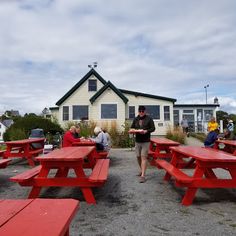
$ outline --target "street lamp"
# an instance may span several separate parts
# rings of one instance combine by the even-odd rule
[[[208,83],[205,87],[204,85],[206,96],[206,105],[207,103],[207,89],[209,86],[209,85]]]

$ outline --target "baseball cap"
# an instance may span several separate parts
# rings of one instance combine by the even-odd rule
[[[140,105],[138,109],[138,111],[145,111],[146,110],[145,106],[141,105]]]

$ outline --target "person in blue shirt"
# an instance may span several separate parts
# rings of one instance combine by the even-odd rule
[[[218,138],[219,130],[217,129],[214,130],[209,132],[204,142],[204,146],[207,147],[213,147],[215,142]]]

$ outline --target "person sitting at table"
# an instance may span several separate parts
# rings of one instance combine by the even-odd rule
[[[81,133],[80,135],[81,131],[79,124],[78,124],[75,126],[76,130],[76,131],[73,135],[74,137],[78,139],[79,138],[81,138]]]
[[[97,127],[94,128],[94,130],[95,138],[91,138],[92,141],[96,142],[96,147],[97,151],[108,151],[109,147],[108,149],[108,143],[106,134],[103,132],[101,128],[97,126]]]
[[[102,128],[102,130],[106,136],[107,137],[108,149],[110,149],[112,145],[112,141],[109,133],[108,133],[106,128]]]
[[[63,137],[62,147],[68,147],[73,146],[71,145],[75,142],[77,142],[81,140],[79,138],[75,138],[74,135],[76,132],[76,128],[75,126],[71,126],[69,130],[65,132],[65,133]]]
[[[204,142],[204,146],[207,147],[213,147],[215,142],[218,138],[219,130],[217,129],[214,130],[209,132]]]
[[[216,118],[214,117],[213,116],[209,122],[208,121],[207,129],[209,132],[212,131],[216,130],[217,128],[218,130],[219,125],[216,121]]]

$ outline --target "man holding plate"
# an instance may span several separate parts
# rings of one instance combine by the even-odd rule
[[[145,106],[140,105],[138,109],[139,114],[134,119],[132,123],[131,128],[132,130],[135,129],[135,140],[135,150],[137,158],[138,163],[140,168],[140,175],[139,173],[140,179],[139,183],[143,183],[146,181],[145,176],[147,165],[148,150],[149,150],[151,132],[155,132],[155,127],[154,122],[152,118],[146,114],[146,110]]]

